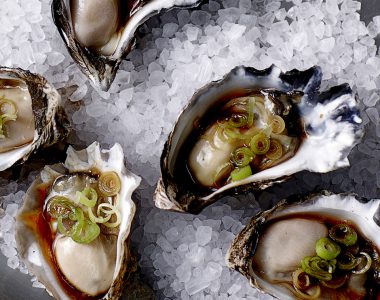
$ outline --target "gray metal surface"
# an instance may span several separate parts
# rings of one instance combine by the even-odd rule
[[[6,263],[7,259],[0,253],[0,300],[48,300],[52,298],[42,289],[33,288],[30,281],[31,277],[29,275],[25,275],[21,273],[17,270],[13,270],[8,267]],[[367,23],[375,16],[380,14],[380,0],[362,0],[362,8],[361,15],[362,19]],[[377,40],[377,45],[380,45],[380,37]]]

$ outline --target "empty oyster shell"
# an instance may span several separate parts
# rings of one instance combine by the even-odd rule
[[[120,145],[116,144],[109,150],[101,150],[98,143],[94,143],[86,149],[79,151],[68,148],[65,164],[46,166],[39,176],[27,191],[23,205],[18,214],[16,226],[16,238],[19,254],[29,269],[55,298],[60,299],[118,299],[130,274],[136,270],[135,260],[129,249],[129,240],[132,222],[136,208],[131,196],[142,180],[124,167],[124,155]],[[102,213],[98,212],[102,205],[106,208]],[[93,220],[90,215],[90,210],[97,220]],[[96,202],[89,204],[88,200]],[[72,212],[66,216],[67,211]]]
[[[1,67],[0,70],[0,172],[19,162],[23,162],[34,152],[39,148],[50,146],[65,138],[69,134],[70,126],[67,117],[61,104],[61,98],[57,91],[42,76],[20,69],[16,69]]]
[[[73,59],[79,66],[84,74],[98,87],[103,90],[108,90],[113,81],[119,66],[122,60],[131,50],[134,45],[134,38],[137,28],[151,16],[158,13],[162,10],[167,10],[176,7],[189,7],[196,6],[201,0],[158,0],[138,1],[104,0],[100,1],[88,0],[53,0],[52,5],[52,12],[54,21]]]
[[[352,148],[358,143],[363,134],[357,104],[348,85],[344,84],[321,93],[318,91],[322,76],[320,68],[314,67],[305,71],[293,71],[282,73],[280,69],[274,66],[261,71],[241,66],[234,69],[221,80],[209,84],[196,93],[180,115],[165,144],[161,158],[161,176],[155,192],[155,203],[158,208],[195,213],[225,195],[239,193],[252,189],[264,189],[277,182],[283,181],[293,174],[303,170],[315,172],[327,172],[349,165],[347,157]],[[234,128],[229,138],[225,140],[226,123],[233,122],[232,127],[239,127],[236,123],[249,119],[249,108],[245,108],[246,117],[237,120],[226,119],[225,107],[231,107],[231,102],[238,103],[233,109],[240,112],[242,104],[239,99],[254,98],[260,93],[263,108],[253,114],[259,124],[265,114],[285,120],[285,134],[281,133],[281,138],[285,140],[282,144],[283,149],[288,146],[293,149],[282,156],[279,162],[263,168],[267,160],[255,152],[261,160],[257,165],[253,153],[250,162],[258,172],[235,181],[230,171],[232,180],[227,180],[221,185],[209,185],[215,181],[214,174],[224,173],[224,164],[231,165],[230,160],[233,147],[244,147],[245,139],[252,136],[246,134],[258,129],[260,134],[270,129],[270,133],[265,133],[267,141],[274,139],[280,139],[280,135],[275,136],[273,126],[265,121],[263,126],[255,125],[243,130]],[[249,151],[256,151],[251,138]],[[221,127],[224,131],[222,138],[219,133]],[[239,139],[243,142],[234,143]],[[290,141],[286,147],[286,140]]]
[[[271,209],[257,214],[235,238],[227,252],[226,261],[229,267],[238,271],[248,278],[252,286],[279,299],[377,299],[380,285],[379,274],[380,266],[379,255],[380,244],[378,214],[380,200],[372,200],[366,203],[351,194],[330,194],[326,192],[322,194],[315,195],[295,203],[284,200]],[[326,256],[318,248],[317,243],[320,239],[338,247],[335,258],[327,257],[324,261],[328,261],[334,267],[329,269],[327,277],[317,279],[309,274],[310,284],[306,292],[298,292],[295,283],[300,278],[294,277],[298,272],[303,273],[303,267],[310,274],[307,266],[301,263],[307,256],[312,257]],[[350,239],[349,232],[346,228],[354,229],[356,239]],[[354,266],[347,267],[349,262],[346,257],[353,257]],[[344,228],[339,233],[335,228]],[[369,255],[369,259],[365,258],[364,252]],[[319,275],[325,274],[321,271]]]

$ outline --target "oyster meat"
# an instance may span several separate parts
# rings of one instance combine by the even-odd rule
[[[79,299],[91,297],[95,299],[119,299],[127,277],[136,270],[135,260],[129,249],[129,240],[132,222],[136,208],[131,196],[140,183],[141,178],[126,170],[124,163],[124,155],[120,145],[116,144],[109,150],[101,150],[98,143],[94,143],[86,149],[77,152],[69,147],[65,164],[46,166],[27,192],[24,200],[24,204],[18,213],[16,228],[16,240],[19,253],[29,269],[56,299]]]
[[[322,75],[318,66],[305,71],[294,70],[283,74],[279,68],[273,66],[261,71],[252,68],[238,67],[233,70],[221,80],[209,84],[196,93],[179,117],[165,145],[161,158],[161,177],[157,185],[155,196],[156,206],[160,208],[195,213],[225,195],[244,192],[251,189],[264,189],[277,182],[281,182],[293,174],[303,170],[314,172],[327,172],[349,165],[347,157],[352,148],[359,142],[363,133],[356,101],[349,86],[345,84],[334,87],[324,92],[319,92]]]
[[[103,90],[108,90],[113,81],[119,66],[122,60],[131,50],[134,45],[134,41],[135,33],[139,26],[151,16],[158,13],[163,10],[167,10],[176,7],[189,7],[196,6],[201,0],[149,0],[145,1],[135,0],[131,1],[113,0],[53,0],[52,7],[53,19],[73,59],[80,67],[83,73],[98,87]]]
[[[325,192],[319,195],[314,195],[295,204],[285,200],[270,210],[259,213],[249,223],[235,238],[231,245],[226,257],[227,266],[238,271],[248,278],[252,286],[279,299],[377,299],[380,285],[379,271],[380,266],[379,255],[380,244],[378,214],[380,200],[372,200],[367,202],[357,199],[355,195],[345,194],[336,195]]]
[[[42,76],[20,69],[4,68],[0,68],[0,172],[19,162],[23,162],[34,152],[39,148],[46,147],[58,142],[66,137],[69,133],[70,127],[67,117],[61,103],[61,99],[58,93]]]

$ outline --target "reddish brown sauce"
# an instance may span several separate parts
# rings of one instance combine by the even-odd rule
[[[95,297],[86,294],[78,290],[69,283],[59,269],[56,263],[52,248],[55,236],[50,226],[51,217],[43,211],[44,203],[50,189],[50,185],[42,184],[37,188],[38,196],[38,201],[39,205],[38,209],[32,212],[24,214],[21,217],[22,221],[31,229],[37,238],[42,254],[54,272],[58,281],[68,296],[72,299],[85,299],[91,300],[98,299],[104,296],[106,292],[104,292]]]

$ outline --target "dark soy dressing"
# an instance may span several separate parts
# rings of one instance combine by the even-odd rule
[[[321,290],[321,295],[326,294],[332,299],[341,300],[354,300],[363,299],[380,300],[380,286],[379,271],[374,270],[380,268],[379,249],[369,240],[365,238],[360,229],[354,222],[344,219],[338,219],[331,215],[310,213],[295,213],[286,216],[274,218],[263,225],[262,230],[262,236],[265,236],[267,227],[268,228],[273,224],[280,221],[298,218],[317,221],[324,224],[329,229],[335,225],[342,224],[346,224],[353,228],[357,233],[358,239],[357,244],[359,249],[352,249],[353,246],[345,248],[349,251],[358,252],[358,253],[363,251],[369,254],[372,259],[372,264],[370,270],[366,271],[367,277],[365,284],[365,288],[367,292],[366,296],[363,298],[353,291],[345,292],[343,297],[342,294],[346,287],[347,283],[341,287],[336,289],[328,288],[320,284]],[[252,264],[254,271],[257,268],[254,263]],[[286,285],[289,289],[293,289],[290,285]],[[265,273],[259,276],[265,278]],[[257,270],[255,274],[261,274]]]

